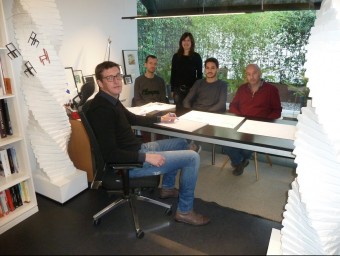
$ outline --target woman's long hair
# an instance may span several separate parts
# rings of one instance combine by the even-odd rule
[[[184,49],[182,45],[182,41],[186,38],[189,37],[191,41],[191,47],[189,51],[189,56],[190,56],[194,53],[195,47],[195,41],[193,35],[189,32],[185,32],[185,34],[184,32],[180,38],[179,43],[179,48],[177,52],[180,56],[184,55]]]

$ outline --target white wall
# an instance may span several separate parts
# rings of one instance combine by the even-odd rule
[[[59,55],[64,66],[80,70],[86,75],[94,74],[95,66],[104,60],[108,42],[108,37],[112,40],[109,59],[123,66],[122,50],[136,50],[138,45],[137,24],[137,20],[124,20],[120,17],[127,16],[135,16],[137,12],[136,4],[136,0],[55,0],[63,23],[64,33],[60,50]],[[11,16],[12,16],[12,7],[14,0],[0,0],[3,2],[9,36],[9,41],[15,42],[14,33]],[[123,91],[120,98],[126,100],[124,105],[129,105],[131,101],[133,92],[133,84],[123,86]],[[29,143],[28,148],[32,170],[37,168],[35,157]],[[14,64],[15,78],[16,82],[20,82],[21,64]],[[22,103],[23,115],[24,119],[27,119],[27,107]]]
[[[124,20],[120,17],[127,16],[135,16],[137,12],[136,5],[136,0],[70,0],[56,0],[63,24],[64,30],[64,40],[59,54],[65,67],[69,66],[83,71],[83,75],[89,75],[94,74],[94,70],[96,65],[104,60],[109,38],[112,40],[111,49],[110,60],[114,61],[123,66],[122,50],[136,50],[138,45],[137,34],[137,20]]]
[[[71,67],[76,70],[82,70],[83,75],[93,75],[96,65],[107,59],[109,54],[108,44],[109,37],[111,41],[110,48],[110,60],[120,64],[124,70],[122,50],[137,50],[138,45],[137,26],[137,21],[122,19],[123,16],[135,16],[137,13],[136,0],[73,0],[56,0],[63,24],[64,30],[64,40],[59,55],[65,67]],[[131,106],[133,94],[133,84],[124,85],[120,98],[124,106]]]

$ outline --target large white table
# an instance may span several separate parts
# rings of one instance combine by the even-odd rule
[[[207,124],[203,125],[202,127],[192,131],[188,131],[171,128],[171,126],[166,126],[155,124],[148,126],[135,126],[132,128],[139,130],[149,132],[155,134],[161,134],[173,137],[177,137],[202,142],[225,146],[247,149],[253,151],[265,153],[290,158],[296,158],[293,154],[294,146],[294,140],[290,139],[272,137],[272,136],[259,135],[246,132],[237,131],[250,119],[245,118],[244,120],[240,122],[235,128],[229,128]],[[254,120],[266,123],[272,123],[292,125],[295,126],[297,122],[296,121],[279,119],[274,121]]]

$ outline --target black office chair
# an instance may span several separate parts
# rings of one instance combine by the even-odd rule
[[[91,126],[86,117],[86,113],[92,100],[87,100],[94,92],[94,83],[85,83],[82,87],[80,93],[73,100],[73,102],[78,111],[79,115],[89,138],[90,144],[93,168],[95,173],[94,178],[91,184],[91,189],[97,189],[101,187],[107,191],[121,194],[123,196],[97,213],[93,217],[93,221],[95,225],[99,224],[102,217],[109,212],[120,205],[128,202],[131,209],[135,227],[136,237],[141,238],[145,235],[140,226],[135,204],[135,200],[139,200],[149,202],[166,208],[165,214],[172,215],[172,206],[141,195],[142,188],[158,188],[160,180],[160,175],[136,178],[129,178],[129,170],[138,167],[142,167],[142,163],[132,163],[120,164],[106,163],[100,151],[99,145]],[[77,102],[77,98],[81,99]]]

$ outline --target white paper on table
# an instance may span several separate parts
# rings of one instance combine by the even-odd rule
[[[128,110],[133,113],[137,115],[140,115],[145,116],[146,114],[156,110],[157,111],[162,111],[173,110],[177,107],[175,105],[171,104],[162,103],[158,102],[151,102],[142,106],[132,107],[127,107]]]
[[[262,122],[260,121],[246,120],[242,126],[238,129],[238,132],[260,135],[278,138],[293,140],[295,139],[295,135],[296,127],[295,125],[291,125],[274,123]]]
[[[140,115],[145,116],[146,114],[146,112],[144,108],[143,110],[141,106],[136,106],[138,107],[127,107],[125,108],[131,112],[136,115]]]
[[[207,123],[199,122],[183,119],[176,119],[174,123],[157,123],[155,124],[159,125],[175,129],[185,131],[192,132],[206,125],[207,125]]]
[[[240,122],[244,120],[244,117],[235,116],[229,115],[212,113],[199,111],[191,111],[178,118],[181,119],[191,120],[193,121],[207,123],[210,125],[228,128],[235,128]]]
[[[153,103],[149,103],[143,106],[144,107],[150,108],[152,110],[150,111],[157,110],[163,111],[168,110],[175,109],[176,107],[177,106],[173,104],[169,104],[157,102],[151,102]]]

